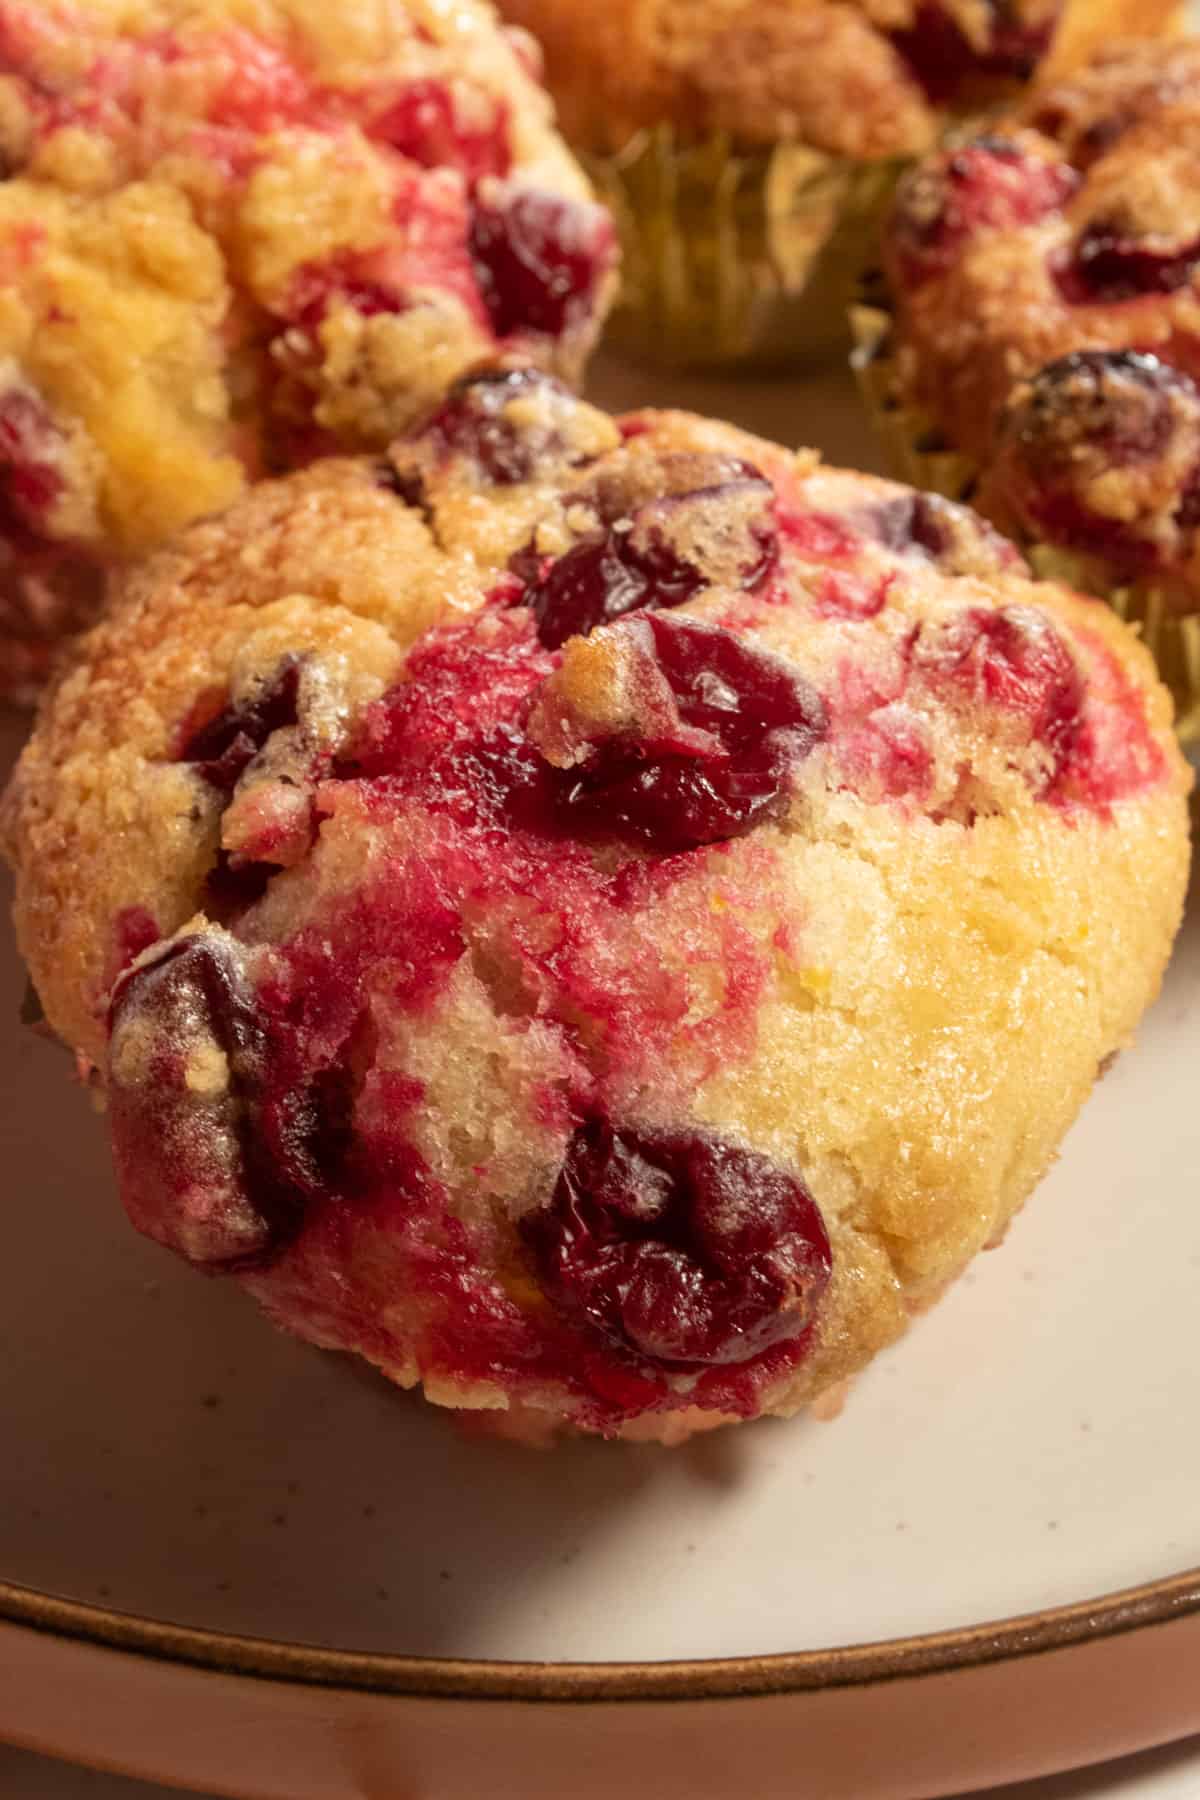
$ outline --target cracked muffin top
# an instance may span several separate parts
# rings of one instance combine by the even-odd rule
[[[863,159],[918,155],[932,147],[948,113],[972,110],[1025,84],[1041,66],[1065,60],[1121,30],[1165,28],[1178,9],[1177,0],[1148,0],[1135,10],[1132,0],[855,0],[611,0],[565,6],[554,0],[500,0],[503,14],[536,34],[545,51],[547,76],[569,138],[594,150],[616,150],[639,128],[669,121],[685,138],[726,131],[743,144],[770,144],[795,140],[840,156]]]
[[[1021,534],[1089,554],[1106,584],[1148,575],[1163,581],[1182,609],[1195,610],[1200,584],[1200,41],[1133,40],[1112,45],[1081,70],[1032,94],[1020,111],[994,124],[987,134],[933,157],[904,179],[885,238],[885,257],[896,306],[899,386],[983,472],[978,499],[988,513]]]
[[[314,0],[4,0],[0,5],[0,267],[0,688],[36,682],[56,637],[97,607],[104,565],[157,543],[192,518],[229,503],[249,477],[295,465],[324,450],[383,445],[468,365],[504,346],[574,379],[598,330],[615,275],[612,227],[556,133],[529,45],[475,0],[355,0],[333,8]]]
[[[1044,1171],[1099,1068],[1129,1037],[1158,984],[1179,918],[1187,863],[1186,772],[1147,653],[1106,608],[1030,577],[1015,550],[967,510],[677,412],[604,417],[536,369],[474,371],[382,458],[325,462],[254,491],[133,571],[48,698],[3,807],[20,938],[48,1017],[107,1095],[121,1195],[136,1226],[197,1264],[242,1282],[276,1320],[319,1344],[354,1350],[441,1404],[490,1411],[521,1432],[552,1424],[671,1441],[694,1428],[830,1400],[1005,1225]]]

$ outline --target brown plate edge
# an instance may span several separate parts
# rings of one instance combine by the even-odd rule
[[[295,1684],[410,1697],[515,1702],[710,1701],[842,1689],[953,1672],[1031,1657],[1200,1615],[1200,1567],[1163,1579],[1114,1592],[1096,1599],[970,1627],[827,1650],[715,1659],[606,1663],[550,1663],[433,1658],[340,1650],[175,1625],[54,1596],[0,1580],[0,1620],[81,1643],[210,1671]]]

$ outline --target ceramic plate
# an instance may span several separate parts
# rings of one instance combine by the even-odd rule
[[[713,1436],[679,1452],[578,1442],[546,1455],[463,1438],[444,1416],[274,1332],[235,1289],[199,1278],[126,1228],[107,1165],[103,1125],[71,1082],[67,1056],[14,1024],[0,1033],[0,1187],[5,1199],[0,1281],[0,1577],[0,1737],[219,1792],[318,1800],[364,1795],[581,1800],[622,1792],[664,1800],[769,1800],[786,1795],[923,1797],[1117,1754],[1200,1728],[1200,1454],[1196,1428],[1200,1132],[1200,904],[1137,1049],[1111,1071],[1010,1238],[862,1379],[836,1423],[767,1423]],[[671,395],[848,460],[872,460],[841,376],[813,384],[679,386]],[[24,981],[7,942],[0,967],[0,1019],[15,1019]],[[642,379],[609,371],[603,399],[646,398]]]

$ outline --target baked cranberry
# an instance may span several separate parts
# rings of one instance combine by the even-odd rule
[[[302,659],[291,654],[283,659],[273,676],[253,694],[236,703],[231,703],[200,727],[188,733],[176,759],[193,764],[199,777],[222,793],[232,793],[245,770],[275,731],[297,724]]]
[[[527,583],[523,602],[533,610],[542,644],[557,649],[571,636],[582,635],[633,610],[671,608],[687,602],[702,586],[720,584],[751,591],[763,579],[778,553],[773,487],[751,463],[687,454],[661,458],[623,481],[609,479],[581,498],[599,514],[601,525],[555,561],[541,561],[531,547],[517,554],[511,567]],[[637,478],[647,475],[668,491],[647,493]]]
[[[1012,229],[1032,223],[1061,207],[1076,190],[1080,177],[1068,163],[1045,160],[1004,137],[985,135],[957,149],[945,151],[921,164],[899,183],[888,234],[904,277],[916,283],[951,265],[967,238],[981,231]]]
[[[1056,768],[1066,759],[1080,730],[1085,688],[1081,673],[1064,640],[1051,623],[1036,609],[1015,604],[993,611],[973,607],[941,626],[923,628],[914,647],[913,664],[934,688],[1004,712],[1024,722],[1030,742],[1042,744],[1053,753]]]
[[[294,1197],[275,1179],[259,1180],[249,1154],[256,1137],[247,1117],[247,1094],[261,1079],[265,1040],[235,944],[212,933],[198,933],[170,941],[155,959],[138,967],[117,984],[110,1016],[110,1103],[115,1154],[127,1208],[139,1229],[199,1264],[228,1265],[263,1255],[289,1227],[295,1215]]]
[[[962,91],[1003,82],[1027,82],[1048,49],[1054,32],[1055,22],[1051,16],[1034,23],[1023,23],[1014,0],[983,0],[987,16],[986,33],[982,41],[968,36],[952,10],[934,0],[920,0],[910,26],[892,34],[892,40],[934,104],[946,104]]]
[[[1200,392],[1188,376],[1155,358],[1129,351],[1088,351],[1057,359],[1041,369],[1019,392],[1003,419],[989,482],[989,502],[1012,516],[1029,534],[1106,559],[1128,573],[1152,564],[1169,549],[1162,528],[1172,509],[1160,499],[1148,517],[1128,510],[1106,514],[1096,511],[1092,488],[1099,481],[1103,493],[1112,492],[1114,472],[1128,468],[1144,476],[1161,464],[1162,480],[1151,485],[1165,494],[1176,493],[1175,524],[1186,531],[1194,524],[1200,472]]]
[[[480,122],[467,123],[458,115],[451,90],[441,81],[426,79],[411,83],[367,127],[369,137],[386,144],[419,165],[429,168],[456,167],[472,184],[486,175],[505,177],[511,165],[508,105],[486,98],[479,90],[472,95],[473,108],[481,113]],[[487,117],[482,116],[486,104]]]
[[[527,1218],[522,1227],[542,1282],[560,1306],[617,1345],[656,1365],[684,1368],[743,1363],[776,1344],[797,1338],[812,1326],[832,1270],[832,1254],[824,1220],[803,1182],[762,1156],[706,1133],[641,1131],[592,1120],[574,1133],[548,1207]]]
[[[793,669],[721,628],[651,613],[617,626],[632,662],[630,685],[665,683],[673,702],[674,722],[656,719],[650,737],[634,734],[594,737],[578,770],[571,772],[560,802],[561,815],[577,828],[632,838],[665,855],[740,836],[785,812],[794,768],[812,750],[828,728],[825,709],[819,696]]]
[[[938,565],[950,574],[978,574],[988,569],[1020,571],[1025,565],[1016,547],[970,508],[938,495],[909,490],[863,510],[859,518],[861,531],[897,554],[916,554]]]
[[[530,188],[514,188],[474,205],[469,232],[469,250],[483,299],[498,338],[526,331],[558,337],[590,316],[601,284],[615,265],[616,243],[612,222],[604,209]]]
[[[1071,304],[1117,304],[1151,295],[1172,293],[1191,283],[1200,260],[1200,239],[1167,246],[1140,238],[1107,221],[1090,221],[1067,257],[1055,267],[1056,280],[1063,297]]]
[[[409,438],[425,438],[433,444],[436,452],[471,455],[489,480],[501,486],[530,480],[553,448],[562,447],[553,412],[572,405],[571,396],[561,383],[531,367],[489,368],[468,373],[451,385],[442,404]],[[543,400],[541,408],[519,407],[520,417],[514,417],[513,402],[535,402]]]

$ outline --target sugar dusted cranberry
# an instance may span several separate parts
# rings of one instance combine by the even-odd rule
[[[1076,190],[1080,178],[1068,163],[1049,161],[1000,136],[986,135],[958,148],[943,152],[918,166],[899,185],[887,234],[903,274],[909,281],[918,282],[951,265],[968,238],[983,231],[1007,230],[1033,223],[1061,207]]]
[[[560,382],[532,367],[511,368],[486,368],[469,373],[452,384],[439,408],[410,436],[428,439],[437,451],[470,455],[490,481],[501,486],[530,480],[552,449],[562,448],[555,415],[573,402]]]
[[[753,465],[734,459],[681,455],[650,465],[655,479],[666,491],[649,493],[635,484],[605,483],[584,497],[602,522],[559,559],[542,562],[530,548],[517,554],[512,567],[526,582],[524,601],[533,611],[542,643],[551,649],[634,610],[671,608],[683,604],[706,585],[721,584],[747,590],[757,587],[775,560],[777,542],[773,487]]]
[[[974,607],[936,628],[923,628],[914,648],[913,665],[936,690],[1003,711],[1023,723],[1030,742],[1041,744],[1052,753],[1056,767],[1066,759],[1080,730],[1085,688],[1080,670],[1059,632],[1037,609],[1015,604],[993,611]]]
[[[177,759],[194,765],[198,776],[222,793],[232,793],[244,771],[275,731],[297,723],[302,659],[291,655],[284,658],[270,681],[239,702],[229,704],[200,727],[187,734]]]
[[[506,177],[511,164],[508,107],[477,90],[471,96],[471,111],[478,116],[469,121],[459,113],[447,84],[428,78],[410,83],[367,127],[369,136],[384,143],[425,168],[449,167],[459,169],[471,184],[488,175]]]
[[[674,704],[680,749],[673,750],[669,733],[649,742],[633,734],[598,738],[563,791],[561,814],[576,827],[633,838],[666,855],[740,836],[786,811],[793,770],[825,733],[828,721],[820,698],[795,670],[723,629],[688,620],[649,614],[617,626],[634,663],[630,681],[638,683],[637,660],[644,661],[649,682],[664,679]]]
[[[1108,221],[1094,220],[1088,224],[1066,259],[1057,265],[1055,272],[1060,291],[1070,304],[1117,304],[1151,295],[1172,293],[1192,283],[1200,261],[1200,240],[1194,239],[1168,245],[1160,239],[1141,238]]]
[[[1054,31],[1054,17],[1045,17],[1034,23],[1024,23],[1013,0],[985,0],[986,24],[983,41],[968,36],[951,9],[935,0],[921,0],[908,27],[892,34],[892,40],[935,105],[945,104],[963,91],[1003,82],[1027,82],[1049,47]]]
[[[530,188],[507,188],[475,204],[468,237],[471,257],[493,329],[500,338],[527,331],[559,337],[592,314],[599,288],[616,262],[615,232],[604,209]]]
[[[640,1132],[593,1119],[575,1131],[548,1208],[526,1220],[524,1230],[542,1280],[558,1304],[624,1349],[654,1364],[685,1368],[744,1363],[775,1344],[798,1338],[813,1324],[833,1267],[830,1242],[820,1213],[802,1180],[755,1153],[703,1132]]]

